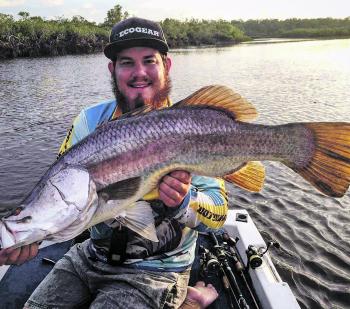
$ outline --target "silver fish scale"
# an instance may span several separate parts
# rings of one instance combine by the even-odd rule
[[[72,155],[77,163],[90,165],[113,157],[117,154],[129,151],[147,143],[169,136],[173,136],[179,133],[184,138],[188,135],[203,134],[205,131],[214,133],[223,129],[225,127],[219,128],[220,123],[204,122],[198,123],[198,115],[194,118],[196,111],[185,109],[169,109],[131,118],[113,122],[103,126],[86,138],[76,149]],[[209,128],[204,128],[205,124],[209,124]]]
[[[88,154],[79,163],[89,167],[98,165],[98,169],[94,169],[94,178],[102,187],[111,183],[140,175],[140,173],[147,174],[152,172],[156,169],[160,169],[171,163],[176,164],[176,158],[186,154],[186,162],[182,164],[196,164],[198,158],[193,154],[196,149],[196,144],[200,141],[205,152],[210,151],[210,140],[204,141],[207,137],[211,139],[215,136],[228,130],[228,125],[234,122],[224,113],[206,109],[207,114],[203,115],[196,109],[182,108],[180,109],[170,109],[152,112],[144,115],[113,122],[98,129],[98,132],[88,137],[86,143],[79,146],[77,151]]]
[[[67,163],[80,164],[88,168],[97,184],[98,188],[129,178],[143,176],[144,178],[158,170],[164,170],[168,165],[186,168],[191,171],[211,175],[231,171],[243,162],[250,160],[284,160],[294,156],[293,160],[298,161],[302,164],[308,161],[313,149],[305,149],[305,145],[312,144],[306,140],[311,137],[306,128],[302,126],[268,126],[244,123],[234,121],[231,116],[224,112],[209,108],[202,108],[182,107],[153,111],[146,114],[111,122],[102,126],[76,146],[64,156]]]

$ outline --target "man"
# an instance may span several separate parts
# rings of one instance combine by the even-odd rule
[[[222,215],[223,221],[227,211],[227,199],[223,181],[215,179],[193,175],[185,171],[174,171],[162,178],[158,186],[158,196],[143,198],[149,201],[154,212],[158,243],[147,240],[119,224],[118,220],[101,223],[91,228],[91,238],[75,246],[58,262],[50,273],[34,292],[26,304],[26,308],[77,307],[89,305],[93,308],[178,308],[186,298],[189,270],[194,258],[197,233],[194,229],[204,228],[201,215],[193,210],[196,205]],[[145,108],[149,110],[171,106],[169,96],[171,85],[169,74],[172,60],[167,56],[168,48],[162,29],[158,24],[148,20],[137,18],[130,18],[115,25],[112,30],[109,43],[104,50],[105,55],[111,60],[108,65],[112,78],[112,85],[116,100],[101,103],[85,109],[77,117],[60,150],[60,154],[92,132],[103,123],[119,118],[126,113]],[[0,256],[0,263],[22,263],[37,254],[37,243],[14,250],[10,250]],[[211,285],[206,290],[202,283],[198,283],[194,288],[188,288],[187,306],[190,301],[204,307],[211,301],[203,298],[199,292],[204,290],[209,295],[215,296]],[[225,221],[205,223],[210,227],[220,227]]]

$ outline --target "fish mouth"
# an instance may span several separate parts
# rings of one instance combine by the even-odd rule
[[[15,236],[4,221],[2,220],[0,220],[0,248],[8,248],[14,246],[16,243],[16,238]]]

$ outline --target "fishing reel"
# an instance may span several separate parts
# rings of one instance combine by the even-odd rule
[[[280,244],[277,242],[273,242],[271,241],[267,243],[267,245],[266,249],[263,247],[257,248],[253,245],[249,245],[247,250],[246,251],[247,256],[248,260],[247,266],[247,270],[251,267],[253,269],[257,268],[261,266],[263,261],[262,258],[268,251],[271,246],[273,246],[278,249],[280,248]]]
[[[201,271],[202,277],[206,277],[208,275],[213,274],[217,274],[220,269],[220,263],[218,259],[214,254],[204,247],[200,246],[201,257],[200,259]]]

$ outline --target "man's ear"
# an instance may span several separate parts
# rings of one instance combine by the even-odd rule
[[[170,57],[167,57],[166,60],[166,67],[168,72],[169,72],[172,64],[172,61]]]
[[[108,68],[110,72],[110,73],[114,73],[114,64],[111,60],[108,64]]]

